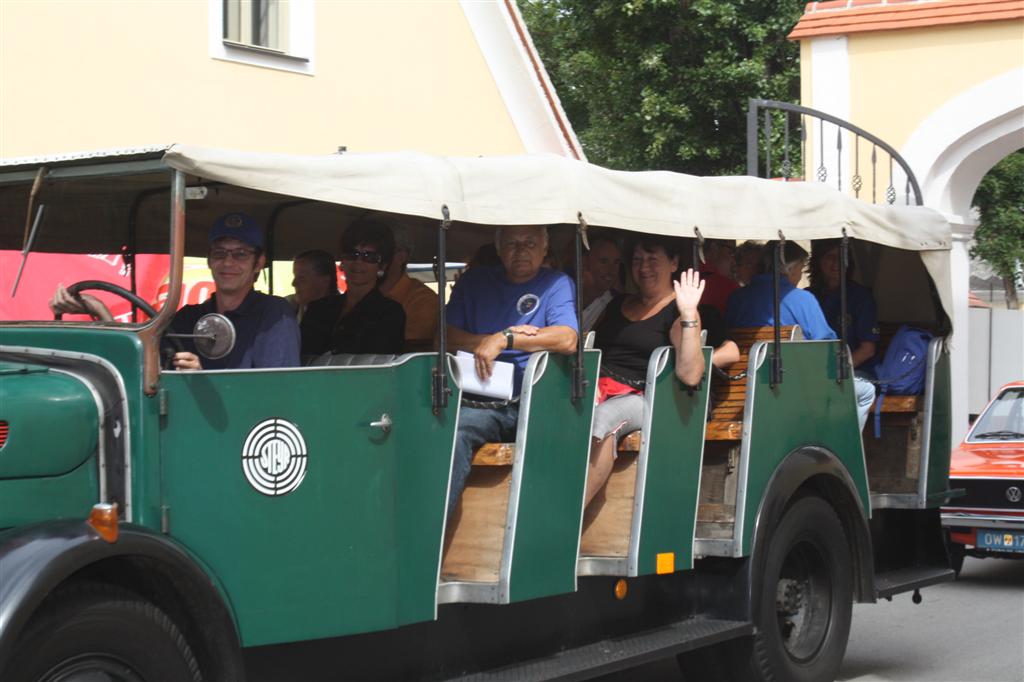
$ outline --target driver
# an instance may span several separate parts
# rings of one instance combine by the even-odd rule
[[[250,217],[241,213],[229,213],[217,219],[210,232],[207,262],[217,290],[206,302],[185,306],[175,314],[168,331],[184,334],[191,333],[196,322],[205,314],[216,312],[226,315],[236,327],[236,341],[233,350],[226,356],[216,360],[199,358],[192,339],[181,339],[184,349],[174,354],[173,367],[180,370],[265,368],[299,366],[300,333],[293,310],[285,299],[257,292],[253,287],[260,271],[265,264],[260,226]],[[110,310],[95,297],[83,293],[78,299],[59,286],[49,304],[53,313],[90,314],[94,319],[113,320]]]

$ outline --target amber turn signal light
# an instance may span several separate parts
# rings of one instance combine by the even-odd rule
[[[614,588],[614,594],[617,600],[622,600],[626,597],[628,592],[628,588],[627,581],[621,578],[616,581]]]
[[[99,503],[93,506],[88,518],[87,523],[96,530],[103,539],[109,543],[113,543],[117,541],[119,533],[118,518],[118,508],[116,503],[112,504]]]

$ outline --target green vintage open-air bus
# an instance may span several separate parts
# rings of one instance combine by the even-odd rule
[[[558,157],[448,158],[408,153],[300,157],[179,147],[9,162],[0,166],[0,248],[41,254],[169,254],[167,301],[180,301],[185,255],[205,256],[208,229],[217,215],[242,209],[265,225],[271,257],[285,260],[310,247],[333,250],[346,223],[367,211],[388,212],[415,232],[415,260],[462,261],[500,225],[553,224],[554,239],[585,245],[587,226],[680,237],[700,252],[701,239],[854,238],[861,282],[874,288],[882,321],[933,328],[923,396],[886,396],[881,407],[882,439],[858,433],[849,355],[841,341],[804,341],[794,328],[735,330],[744,365],[686,388],[674,377],[671,348],[658,349],[649,362],[643,431],[625,439],[602,502],[584,516],[583,499],[599,352],[580,343],[574,355],[535,353],[526,370],[516,442],[489,445],[477,452],[457,525],[446,528],[446,501],[461,392],[441,335],[439,352],[367,357],[335,356],[295,369],[178,372],[161,370],[161,340],[176,306],[132,323],[4,321],[0,334],[0,678],[16,679],[449,679],[580,679],[675,654],[690,671],[713,662],[741,679],[832,680],[845,650],[853,601],[870,602],[950,578],[937,511],[947,499],[950,443],[948,224],[930,209],[878,207],[852,200],[824,186],[740,177],[700,178],[665,172],[621,173]]]

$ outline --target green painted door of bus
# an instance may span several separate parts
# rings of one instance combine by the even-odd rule
[[[243,645],[248,646],[379,630],[434,617],[436,584],[455,415],[454,405],[435,416],[430,409],[430,356],[418,356],[390,366],[163,374],[167,413],[161,420],[162,484],[170,535],[187,547],[219,581],[236,616]]]

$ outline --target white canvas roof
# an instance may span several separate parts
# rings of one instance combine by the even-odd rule
[[[546,224],[575,223],[580,215],[590,225],[692,238],[697,227],[704,238],[772,240],[781,233],[790,241],[841,237],[844,228],[849,237],[919,253],[937,287],[945,310],[952,310],[949,256],[952,229],[942,214],[928,208],[880,206],[860,201],[819,183],[781,182],[748,177],[699,177],[663,171],[634,172],[616,171],[555,155],[537,155],[477,158],[435,156],[412,152],[303,156],[241,152],[174,144],[164,157],[167,165],[196,176],[248,188],[366,209],[437,219],[446,205],[453,220],[482,225]]]

